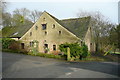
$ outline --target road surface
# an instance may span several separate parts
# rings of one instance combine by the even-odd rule
[[[118,78],[118,65],[120,64],[113,62],[70,62],[54,59],[38,57],[39,56],[34,56],[19,54],[3,52],[2,57],[3,57],[3,61],[2,70],[3,70],[2,77],[5,78]]]

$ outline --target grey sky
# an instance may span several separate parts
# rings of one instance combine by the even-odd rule
[[[8,12],[11,12],[17,8],[26,8],[30,10],[34,10],[35,9],[39,11],[44,11],[44,10],[48,12],[57,18],[60,19],[72,18],[77,17],[77,13],[81,10],[86,11],[98,11],[102,13],[106,18],[110,18],[108,19],[113,23],[118,23],[118,2],[10,2],[7,9]]]

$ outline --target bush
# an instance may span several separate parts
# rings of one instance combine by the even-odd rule
[[[13,41],[9,46],[8,48],[12,50],[16,50],[19,51],[20,49],[20,43],[17,41]]]
[[[28,53],[28,55],[37,56],[49,58],[62,59],[63,57],[59,55],[50,54],[42,53],[37,53],[36,55],[32,53]]]
[[[84,43],[81,48],[82,57],[85,58],[88,56],[88,48]]]
[[[81,59],[84,58],[88,56],[88,49],[86,45],[84,43],[81,47],[78,43],[74,43],[68,44],[70,43],[67,43],[59,45],[59,48],[61,52],[64,52],[64,55],[67,56],[67,47],[71,48],[70,49],[70,51],[71,57],[79,58],[78,57]]]
[[[2,48],[5,49],[9,49],[9,46],[14,42],[16,41],[14,39],[6,38],[1,38],[0,42],[2,43]]]

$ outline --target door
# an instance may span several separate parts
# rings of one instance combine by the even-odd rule
[[[44,44],[44,52],[47,53],[48,51],[48,44]]]

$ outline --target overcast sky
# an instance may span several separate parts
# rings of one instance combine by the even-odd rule
[[[30,10],[34,10],[35,9],[39,11],[44,11],[44,10],[48,12],[54,16],[59,19],[73,18],[77,17],[77,14],[80,10],[85,11],[98,11],[102,13],[106,18],[110,18],[108,19],[113,23],[118,23],[118,0],[111,0],[113,1],[109,0],[111,1],[105,0],[104,1],[100,0],[102,1],[98,0],[99,1],[95,0],[97,1],[91,0],[93,1],[88,0],[90,1],[84,0],[86,1],[80,0],[81,1],[75,0],[71,1],[67,0],[68,1],[62,0],[57,1],[51,0],[47,1],[49,0],[39,1],[33,0],[27,1],[29,0],[16,1],[12,0],[12,1],[10,0],[6,0],[11,3],[8,4],[7,11],[13,13],[11,12],[17,8],[26,8]]]

